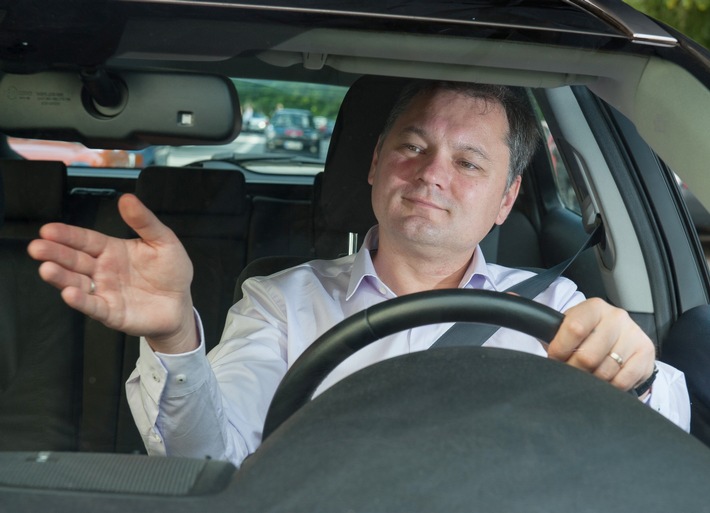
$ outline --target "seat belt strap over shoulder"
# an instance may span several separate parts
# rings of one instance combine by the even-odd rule
[[[580,248],[574,255],[560,263],[514,285],[502,292],[510,292],[529,299],[533,299],[547,288],[566,271],[569,266],[585,251],[599,243],[602,239],[603,233],[603,225],[598,219],[591,233]],[[498,326],[474,323],[456,323],[437,340],[430,348],[460,346],[481,346],[498,330]]]

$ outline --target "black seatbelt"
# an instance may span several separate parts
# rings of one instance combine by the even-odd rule
[[[597,244],[600,240],[603,230],[601,222],[599,222],[580,249],[570,258],[523,281],[503,291],[513,293],[531,300],[546,289],[553,282],[564,273],[569,266],[581,253]],[[482,346],[500,327],[491,325],[459,322],[455,324],[433,343],[430,348],[460,346]]]

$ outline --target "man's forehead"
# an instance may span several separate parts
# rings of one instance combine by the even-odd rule
[[[470,92],[440,88],[438,89],[421,91],[415,95],[396,120],[395,125],[399,125],[397,132],[402,133],[421,133],[423,128],[417,123],[417,119],[427,118],[438,113],[437,109],[443,110],[451,108],[452,104],[457,104],[456,110],[462,112],[471,111],[475,115],[500,117],[500,121],[504,123],[503,131],[506,136],[509,129],[507,114],[502,104],[497,98],[475,95]]]

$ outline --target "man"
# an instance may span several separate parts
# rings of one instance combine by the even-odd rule
[[[372,186],[372,203],[379,225],[371,230],[357,255],[330,261],[314,261],[266,278],[254,278],[244,283],[244,299],[230,309],[222,341],[206,358],[198,315],[194,313],[189,290],[193,267],[174,234],[157,220],[133,195],[124,195],[118,204],[122,217],[141,239],[128,241],[113,239],[95,232],[59,224],[46,225],[29,247],[30,255],[45,262],[40,266],[41,277],[58,288],[67,304],[115,329],[142,337],[139,362],[126,387],[133,414],[149,453],[229,459],[237,465],[259,445],[267,408],[278,384],[288,368],[312,341],[339,321],[367,307],[390,298],[424,290],[461,287],[503,290],[531,274],[486,263],[478,244],[494,224],[504,222],[518,195],[522,172],[535,149],[537,129],[529,107],[506,87],[424,82],[408,88],[394,109],[373,155],[368,179]],[[624,390],[635,388],[658,372],[653,387],[639,398],[687,430],[689,425],[689,403],[682,373],[655,361],[654,345],[625,312],[599,300],[585,300],[569,280],[559,279],[536,299],[567,314],[560,330],[547,350],[534,338],[502,328],[485,345],[521,350],[564,361]],[[450,325],[421,327],[377,341],[345,361],[322,383],[320,391],[360,368],[392,356],[428,348]]]

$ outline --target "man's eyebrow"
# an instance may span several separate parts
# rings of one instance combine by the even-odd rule
[[[453,146],[455,150],[464,152],[473,153],[485,160],[489,161],[490,159],[489,153],[479,145],[464,143],[454,143]],[[413,134],[426,139],[427,131],[415,125],[410,125],[405,127],[401,131],[402,134]]]
[[[473,153],[485,160],[490,160],[489,154],[485,150],[485,149],[480,146],[463,143],[458,144],[454,144],[454,148],[460,151]]]
[[[405,127],[401,130],[402,135],[403,134],[412,134],[417,135],[422,137],[426,137],[426,131],[423,129],[414,125],[410,125]]]

